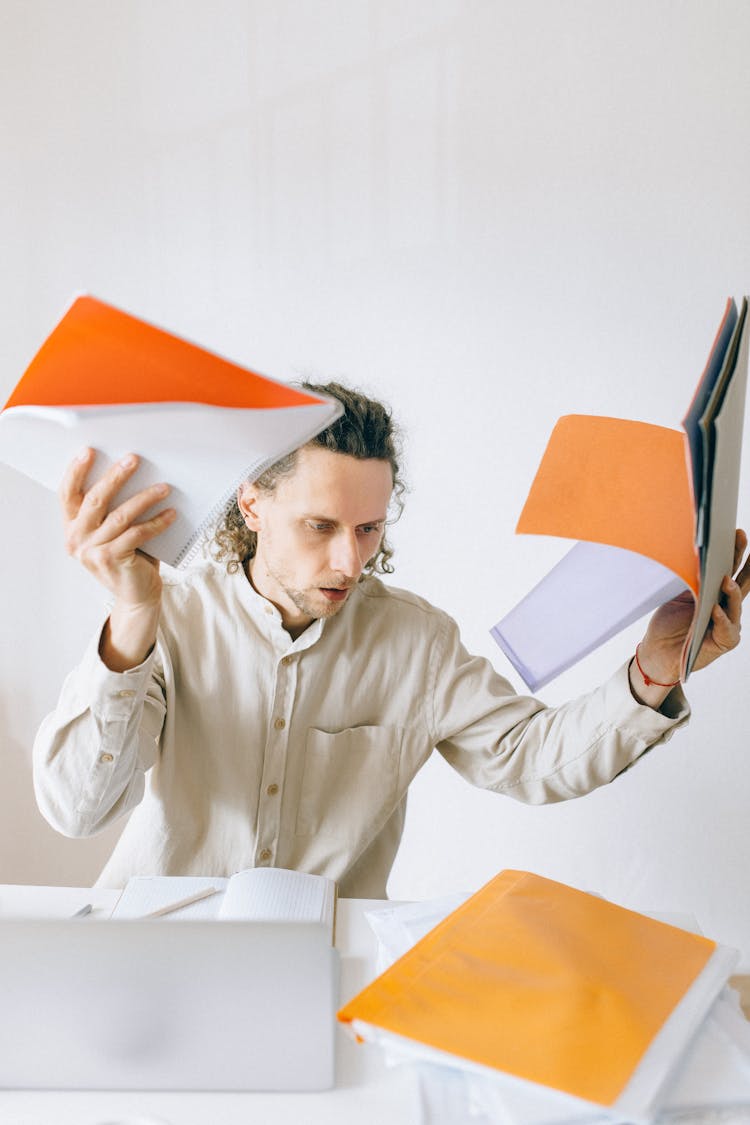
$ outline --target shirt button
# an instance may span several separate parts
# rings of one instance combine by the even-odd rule
[[[268,785],[266,792],[268,796],[273,796],[277,794],[279,790],[279,786],[275,783]]]
[[[286,722],[284,718],[278,717],[274,722],[274,726],[276,730],[282,730],[286,727]]]
[[[265,848],[260,852],[259,859],[264,862],[268,862],[271,858],[272,853],[269,849]]]
[[[114,760],[114,756],[110,753],[102,753],[99,758],[100,763],[110,763]]]
[[[135,696],[135,690],[122,690],[117,693],[118,698],[131,698]]]
[[[264,611],[266,615],[272,615],[274,611],[273,612],[273,608],[269,605],[264,606]]]
[[[282,658],[281,663],[282,665],[287,666],[292,663],[292,657],[287,655]]]

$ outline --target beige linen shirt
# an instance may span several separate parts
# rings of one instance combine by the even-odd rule
[[[91,835],[128,812],[131,816],[98,882],[119,887],[133,874],[228,874],[250,866],[271,865],[324,874],[338,881],[342,895],[382,897],[402,833],[408,786],[435,747],[468,782],[532,804],[575,797],[613,779],[651,746],[666,739],[689,713],[678,689],[660,714],[635,702],[630,692],[626,666],[595,691],[554,709],[516,693],[487,660],[467,654],[453,619],[417,596],[370,578],[359,584],[337,616],[313,623],[293,642],[276,608],[255,591],[245,576],[210,564],[167,580],[157,646],[143,665],[122,674],[109,671],[98,658],[98,635],[64,685],[56,710],[44,720],[34,746],[34,778],[38,804],[50,823],[67,836]]]

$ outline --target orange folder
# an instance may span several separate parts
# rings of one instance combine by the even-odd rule
[[[141,457],[140,469],[119,495],[121,500],[149,484],[165,480],[173,487],[169,502],[178,516],[166,531],[148,543],[149,553],[175,567],[191,562],[238,486],[310,439],[341,415],[341,404],[252,371],[88,295],[76,299],[36,354],[0,414],[0,460],[52,489],[58,488],[67,464],[86,445],[99,453],[89,483],[94,483],[119,456],[132,451]]]
[[[316,397],[259,374],[88,295],[77,297],[30,363],[4,408],[27,406],[72,407],[78,406],[189,402],[222,407],[259,409],[286,407],[319,402]]]
[[[739,314],[733,300],[728,301],[712,348],[681,431],[619,418],[577,415],[562,416],[554,428],[517,525],[517,533],[549,535],[578,540],[579,546],[490,631],[533,691],[643,614],[673,595],[674,577],[692,593],[696,603],[693,624],[682,657],[682,680],[690,674],[724,578],[732,569],[748,362],[747,297]],[[619,603],[595,578],[600,567],[609,565],[632,584],[632,591],[618,591]],[[559,607],[554,654],[546,658],[542,643],[551,603]],[[603,550],[580,549],[586,543],[642,556],[631,564]],[[588,614],[592,626],[583,624]]]
[[[599,416],[563,415],[554,428],[516,528],[517,533],[550,535],[605,544],[644,554],[674,571],[697,596],[700,583],[698,554],[695,542],[695,505],[682,432],[646,423]]]
[[[446,1053],[456,1061],[476,1064],[601,1106],[614,1107],[662,1028],[712,959],[717,947],[712,941],[623,908],[598,897],[530,873],[508,869],[495,877],[340,1010],[337,1017],[366,1039],[374,1028]],[[708,1007],[724,981],[708,997]],[[684,1028],[687,1041],[696,1028]]]

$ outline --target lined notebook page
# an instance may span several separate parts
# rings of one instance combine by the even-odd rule
[[[275,868],[256,868],[234,875],[230,881],[221,906],[220,917],[226,919],[332,922],[335,890],[333,882],[318,876]]]
[[[112,913],[112,917],[118,919],[142,918],[156,910],[169,905],[212,886],[224,890],[228,882],[227,878],[192,876],[136,876],[130,878]],[[172,912],[165,917],[176,920],[189,919],[215,919],[219,916],[224,893],[218,893]]]
[[[221,892],[164,915],[170,920],[200,919],[322,922],[332,927],[335,913],[336,887],[334,881],[321,876],[275,868],[256,868],[237,873],[230,878],[203,876],[135,876],[129,880],[111,915],[117,919],[142,918],[156,910],[175,903],[209,887],[217,887]]]

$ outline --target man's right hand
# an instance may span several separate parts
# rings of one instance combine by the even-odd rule
[[[102,635],[99,654],[110,669],[121,672],[134,667],[146,658],[155,641],[160,608],[162,585],[158,561],[142,553],[145,544],[166,529],[175,517],[174,509],[166,509],[140,523],[136,522],[152,507],[168,495],[169,487],[165,484],[152,485],[113,507],[117,493],[134,474],[139,461],[135,455],[128,455],[108,470],[100,481],[87,490],[86,481],[96,453],[88,448],[69,466],[59,490],[64,522],[66,548],[115,598],[113,610]]]

